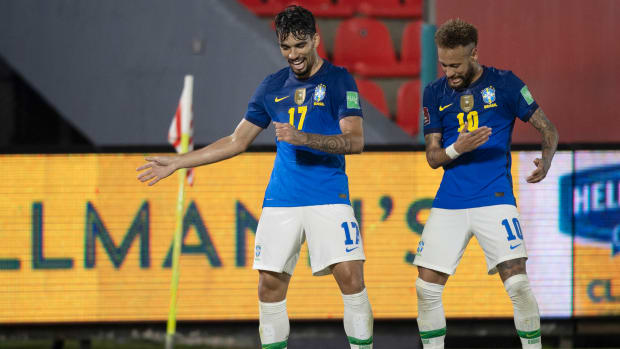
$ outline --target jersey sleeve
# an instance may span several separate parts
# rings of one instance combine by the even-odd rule
[[[527,122],[534,112],[538,109],[538,105],[530,93],[526,84],[522,81],[512,72],[508,72],[506,79],[506,85],[508,92],[509,105],[511,112],[524,122]]]
[[[334,98],[335,108],[337,112],[337,116],[338,120],[348,116],[358,116],[363,117],[360,100],[359,92],[356,84],[352,76],[345,70],[343,70],[338,80],[338,87],[335,91]]]
[[[264,129],[268,127],[271,121],[271,118],[267,112],[264,104],[265,96],[267,89],[268,84],[270,80],[270,76],[265,78],[262,83],[258,86],[250,100],[248,104],[248,107],[244,118],[250,122]]]
[[[435,97],[434,92],[430,85],[426,85],[423,95],[423,108],[424,120],[423,124],[424,130],[424,134],[437,133],[442,133],[441,121],[438,114],[438,108]]]

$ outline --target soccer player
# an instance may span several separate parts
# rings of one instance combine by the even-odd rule
[[[259,301],[259,329],[262,347],[272,349],[287,348],[289,325],[286,303],[288,285],[299,255],[301,245],[307,238],[313,276],[333,274],[341,292],[344,303],[344,327],[351,348],[372,349],[373,317],[363,278],[363,262],[365,258],[358,224],[351,206],[345,167],[345,154],[361,153],[364,146],[362,115],[357,87],[351,75],[345,69],[332,65],[317,55],[320,38],[316,31],[315,20],[311,12],[299,6],[289,6],[275,17],[276,32],[281,52],[289,66],[267,77],[257,88],[249,103],[246,114],[233,133],[201,149],[180,155],[147,157],[148,163],[140,167],[139,179],[152,185],[179,169],[214,163],[237,155],[245,151],[259,133],[273,123],[275,127],[277,152],[273,170],[266,191],[255,240],[255,256],[253,267],[259,271],[258,297]]]
[[[515,325],[523,348],[541,348],[540,317],[537,302],[531,290],[526,272],[526,252],[512,185],[510,148],[511,136],[516,118],[529,123],[542,134],[542,156],[533,161],[536,167],[527,179],[528,183],[537,183],[545,178],[557,147],[558,133],[531,95],[526,85],[513,72],[480,65],[478,61],[477,30],[474,26],[459,19],[452,19],[440,26],[435,35],[439,61],[445,76],[427,85],[423,94],[424,128],[427,161],[433,169],[443,166],[445,171],[422,235],[414,262],[420,272],[416,281],[418,301],[418,325],[424,349],[444,348],[446,326],[441,294],[449,277],[453,274],[471,237],[475,235],[485,254],[489,274],[498,273],[513,304]]]

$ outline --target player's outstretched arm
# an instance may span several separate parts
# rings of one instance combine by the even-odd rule
[[[432,133],[425,135],[426,151],[427,160],[431,168],[435,169],[451,162],[458,156],[462,154],[476,149],[483,144],[488,141],[492,131],[490,127],[484,126],[470,132],[461,132],[458,137],[455,143],[444,149],[442,145],[442,133]],[[450,157],[446,149],[453,145],[454,157]]]
[[[292,125],[285,123],[274,122],[277,137],[278,141],[284,141],[296,145],[301,145],[326,152],[340,154],[358,154],[362,152],[364,147],[363,124],[363,119],[358,116],[349,116],[341,119],[339,124],[342,134],[338,135],[325,135],[302,132],[295,129]]]
[[[536,168],[526,180],[530,183],[536,183],[542,181],[545,177],[551,165],[552,160],[557,148],[559,137],[558,131],[554,125],[546,116],[540,107],[539,107],[530,118],[529,122],[542,134],[542,157],[534,160]]]
[[[145,157],[147,163],[137,169],[137,171],[143,171],[138,175],[138,179],[142,182],[149,181],[148,185],[153,185],[162,179],[167,177],[179,168],[188,168],[213,163],[227,159],[237,155],[246,150],[256,137],[262,130],[262,128],[244,119],[243,119],[231,135],[224,137],[209,145],[197,150],[183,154],[168,156],[161,156]]]

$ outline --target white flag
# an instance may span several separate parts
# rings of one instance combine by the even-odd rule
[[[189,139],[187,151],[192,151],[194,147],[193,140],[193,113],[192,109],[193,81],[193,76],[187,74],[185,77],[183,89],[179,103],[168,132],[168,142],[173,145],[175,149],[180,154],[182,151],[181,143],[182,139],[182,134],[187,134]],[[194,180],[194,172],[192,167],[187,170],[187,176],[188,184],[192,187]]]

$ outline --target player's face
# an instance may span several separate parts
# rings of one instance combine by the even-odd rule
[[[455,48],[446,48],[438,47],[438,54],[439,62],[450,86],[455,89],[462,89],[468,87],[471,83],[476,73],[477,57],[477,48],[472,44],[467,46],[458,46]]]
[[[315,72],[318,61],[318,55],[316,50],[320,39],[318,35],[315,32],[314,36],[307,35],[303,40],[296,38],[293,34],[289,34],[285,40],[280,42],[280,49],[282,54],[287,60],[291,68],[298,78],[308,78]]]

